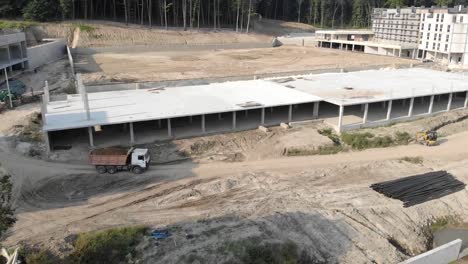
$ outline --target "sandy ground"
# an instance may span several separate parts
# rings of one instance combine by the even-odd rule
[[[15,205],[17,209],[18,222],[7,235],[5,245],[21,243],[46,246],[58,252],[67,252],[71,247],[67,236],[78,233],[125,225],[147,225],[154,227],[170,226],[174,239],[157,243],[146,238],[138,248],[138,258],[144,263],[181,263],[190,255],[204,263],[217,263],[232,257],[225,247],[226,243],[255,237],[272,242],[294,241],[319,263],[395,263],[427,249],[427,237],[421,228],[430,220],[440,216],[455,215],[466,221],[468,192],[464,191],[410,208],[403,208],[401,202],[389,199],[368,189],[369,184],[433,170],[447,169],[463,182],[468,182],[468,146],[466,120],[447,125],[454,133],[448,133],[439,146],[430,148],[414,144],[397,147],[336,154],[331,156],[284,157],[279,154],[284,145],[303,145],[326,144],[328,140],[311,132],[312,128],[272,132],[272,140],[264,136],[255,137],[256,130],[238,133],[232,138],[228,134],[178,141],[179,151],[201,152],[180,163],[154,166],[140,177],[124,173],[114,175],[97,175],[92,167],[85,164],[57,163],[24,157],[10,148],[11,139],[3,137],[0,146],[0,159],[3,165],[13,176]],[[463,112],[456,112],[400,125],[415,129],[440,125],[450,120],[459,120]],[[217,156],[243,153],[242,159],[231,162],[220,161]],[[399,160],[406,156],[423,158],[424,164],[413,164]],[[271,153],[257,152],[265,147],[261,142],[269,142]],[[396,125],[379,129],[393,133]]]
[[[89,55],[76,55],[77,70],[84,73],[84,79],[87,83],[128,82],[137,82],[184,79],[237,76],[241,75],[250,76],[272,73],[287,72],[293,72],[343,68],[364,68],[375,67],[380,68],[392,66],[415,64],[420,62],[410,60],[333,50],[308,47],[285,46],[277,48],[249,49],[231,50],[176,51],[152,52],[108,52]]]

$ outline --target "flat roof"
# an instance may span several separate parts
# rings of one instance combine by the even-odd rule
[[[49,102],[45,116],[46,122],[43,130],[48,131],[61,130],[102,125],[118,124],[132,122],[146,121],[197,115],[237,111],[295,104],[315,102],[323,100],[314,95],[294,90],[277,83],[263,80],[252,80],[209,84],[205,85],[150,89],[89,93],[88,95],[90,110],[90,120],[87,120],[81,95],[68,95],[66,100]]]
[[[317,29],[316,34],[330,34],[335,35],[352,34],[361,34],[370,35],[374,35],[374,32],[371,30],[318,30]]]
[[[468,91],[468,76],[458,73],[443,72],[420,68],[410,69],[390,69],[343,73],[335,73],[315,74],[259,80],[227,82],[204,85],[104,92],[88,93],[91,120],[87,120],[81,95],[67,95],[66,100],[48,102],[45,117],[46,121],[43,130],[52,131],[86,127],[144,121],[237,111],[324,101],[337,105],[344,106],[386,101],[433,95]]]
[[[468,91],[468,74],[465,78],[464,74],[444,72],[421,68],[413,68],[409,69],[399,69],[375,70],[344,73],[329,73],[314,75],[294,76],[291,81],[281,83],[291,86],[297,91],[301,91],[321,98],[325,101],[338,105],[351,105],[394,100],[433,95]]]

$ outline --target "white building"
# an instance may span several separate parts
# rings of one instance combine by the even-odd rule
[[[460,6],[453,8],[434,8],[422,10],[421,21],[421,36],[419,45],[420,55],[423,59],[430,59],[443,64],[447,64],[451,66],[468,67],[468,8]]]
[[[419,30],[421,21],[421,8],[410,7],[412,8],[395,9],[377,8],[373,9],[373,30],[375,34],[375,41],[399,44],[402,43],[408,45],[412,45],[417,48],[420,32]]]

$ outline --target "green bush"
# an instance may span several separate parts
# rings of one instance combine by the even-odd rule
[[[395,135],[395,140],[398,145],[406,145],[410,143],[411,139],[411,135],[409,133],[405,132],[396,132]]]
[[[329,146],[320,146],[316,149],[311,149],[291,148],[287,149],[286,154],[286,156],[301,156],[322,155],[327,155],[336,154],[343,151],[344,150],[342,146],[340,145],[333,145]]]
[[[371,148],[379,148],[388,147],[394,144],[393,140],[390,136],[376,137],[372,134],[368,132],[364,133],[343,133],[341,138],[344,143],[350,146],[355,149],[361,150]]]
[[[230,252],[242,263],[253,263],[257,264],[275,263],[290,264],[309,263],[313,263],[306,253],[299,254],[300,252],[297,245],[293,242],[277,243],[262,242],[260,238],[252,238],[229,243],[221,249],[223,253]]]
[[[324,136],[326,136],[331,140],[332,140],[334,144],[339,145],[341,144],[340,139],[340,137],[336,134],[334,133],[332,129],[328,128],[326,129],[324,129],[318,130],[318,133]]]
[[[66,263],[87,264],[91,264],[118,263],[122,262],[129,253],[134,253],[134,249],[146,231],[146,227],[125,227],[123,228],[117,228],[99,232],[80,234],[75,243],[75,248],[68,258]]]
[[[41,251],[33,253],[27,254],[25,258],[27,264],[56,264],[61,262],[58,258],[46,250],[41,250]]]
[[[80,28],[80,31],[83,32],[91,33],[97,29],[93,26],[87,24],[79,23],[74,23],[73,26],[75,28]]]

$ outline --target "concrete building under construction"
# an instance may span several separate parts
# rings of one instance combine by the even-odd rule
[[[78,93],[57,98],[50,98],[46,90],[44,96],[43,111],[44,133],[50,149],[72,142],[89,142],[89,146],[128,145],[180,138],[252,129],[262,126],[271,126],[287,123],[321,120],[340,132],[366,127],[374,127],[396,122],[411,120],[453,110],[468,108],[468,78],[462,74],[442,72],[417,68],[409,69],[379,70],[343,73],[332,73],[257,80],[228,82],[194,86],[136,89],[104,92],[87,93],[86,88],[78,78]]]

